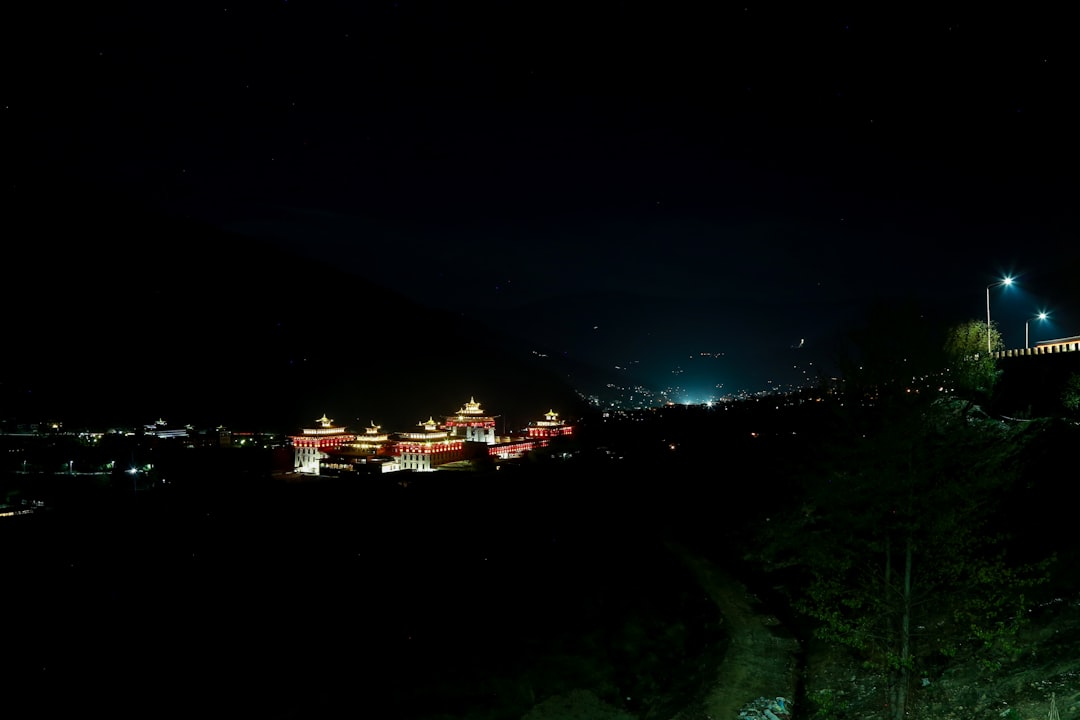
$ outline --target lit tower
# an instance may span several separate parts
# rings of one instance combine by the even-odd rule
[[[527,429],[528,437],[532,439],[542,439],[546,440],[555,437],[572,435],[573,430],[573,426],[558,418],[558,414],[550,409],[545,415],[543,420],[539,420],[532,424]]]
[[[334,426],[333,421],[324,414],[321,418],[317,419],[318,427],[302,429],[302,435],[290,436],[294,452],[294,470],[301,473],[314,474],[319,474],[319,461],[329,456],[327,452],[355,440],[356,436],[352,434],[348,434],[345,427]]]
[[[492,445],[497,442],[495,431],[495,417],[487,415],[483,412],[478,402],[472,398],[454,415],[446,417],[446,426],[452,435],[467,441]]]
[[[463,441],[459,438],[451,437],[448,428],[442,428],[429,416],[429,420],[418,424],[422,430],[411,432],[397,433],[395,453],[399,456],[399,463],[402,470],[433,471],[438,465],[462,459]]]
[[[372,421],[370,425],[366,427],[363,435],[358,436],[356,441],[351,447],[363,455],[378,455],[389,442],[389,435],[380,431],[381,428]]]

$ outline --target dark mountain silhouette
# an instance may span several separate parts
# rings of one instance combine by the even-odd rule
[[[171,423],[242,425],[256,429],[291,430],[325,413],[341,424],[364,425],[373,420],[388,429],[403,429],[429,417],[454,412],[472,396],[505,420],[507,430],[523,425],[552,408],[568,417],[584,410],[581,401],[559,373],[522,345],[448,307],[422,307],[382,287],[368,268],[340,268],[286,253],[279,247],[151,211],[124,198],[69,182],[51,180],[7,187],[12,232],[2,299],[7,319],[0,369],[0,417],[12,423],[57,419],[69,424],[136,424],[164,418]]]
[[[611,380],[624,386],[643,386],[655,391],[671,385],[688,385],[698,388],[724,383],[716,394],[769,388],[770,380],[783,385],[801,378],[791,367],[800,363],[799,371],[815,362],[818,367],[831,366],[831,353],[837,328],[816,327],[816,334],[810,334],[808,318],[818,313],[832,317],[855,316],[855,310],[841,302],[803,305],[796,314],[775,306],[775,338],[770,342],[747,343],[744,338],[753,338],[760,320],[746,311],[746,302],[733,295],[708,295],[696,299],[635,292],[595,290],[517,306],[513,312],[529,317],[528,333],[536,344],[565,359],[573,358],[585,368],[600,369],[592,374],[584,368],[578,375],[583,387],[596,388]],[[571,322],[566,317],[566,308],[580,308]],[[808,346],[799,348],[800,338],[812,335]],[[507,325],[510,318],[495,316]]]

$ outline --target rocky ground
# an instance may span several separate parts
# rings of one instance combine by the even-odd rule
[[[798,692],[802,650],[801,643],[789,634],[776,616],[768,612],[745,585],[721,567],[682,545],[669,542],[667,546],[673,557],[688,571],[711,601],[722,620],[725,642],[721,655],[706,661],[709,679],[694,696],[683,696],[679,703],[654,701],[645,704],[651,709],[644,713],[634,713],[605,701],[590,689],[577,689],[548,698],[535,706],[522,720],[631,720],[654,717],[675,720],[718,720],[722,718],[749,720],[788,720],[794,716],[795,698]]]
[[[798,686],[800,643],[784,631],[778,619],[762,609],[756,599],[744,585],[712,563],[680,546],[670,545],[670,549],[680,558],[715,604],[723,619],[730,640],[713,686],[698,702],[676,715],[673,720],[710,720],[718,718],[766,718],[767,703],[757,703],[758,698],[773,699],[777,697],[791,699],[784,706],[792,705]]]

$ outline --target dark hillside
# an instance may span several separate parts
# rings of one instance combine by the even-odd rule
[[[5,351],[0,359],[0,416],[20,421],[59,419],[68,424],[149,422],[160,417],[179,423],[248,425],[287,430],[325,413],[343,423],[375,421],[393,428],[454,411],[473,395],[488,409],[522,425],[554,406],[565,416],[575,412],[576,395],[549,369],[532,364],[533,356],[488,328],[466,320],[449,299],[433,298],[438,307],[420,307],[379,286],[377,275],[364,268],[338,268],[288,254],[270,244],[225,233],[181,219],[148,213],[127,200],[58,181],[7,189],[12,211],[6,281],[0,298],[7,317]],[[394,272],[393,266],[381,262],[379,272]]]

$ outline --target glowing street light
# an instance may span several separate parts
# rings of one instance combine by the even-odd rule
[[[1029,349],[1029,325],[1030,319],[1025,322],[1025,349]],[[1048,317],[1048,313],[1044,311],[1037,313],[1034,319],[1045,321]]]
[[[991,331],[990,308],[990,289],[1002,285],[1007,286],[1011,286],[1013,280],[1010,276],[1006,276],[1002,279],[986,287],[986,299],[987,321],[987,344],[988,354],[992,352],[991,343]]]

